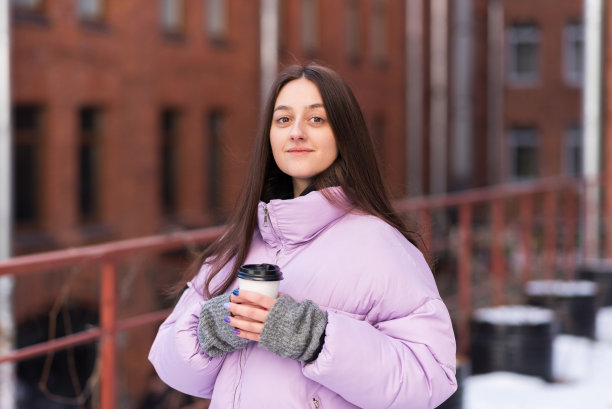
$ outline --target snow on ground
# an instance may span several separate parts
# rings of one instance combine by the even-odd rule
[[[596,340],[560,334],[555,340],[553,346],[553,372],[556,383],[547,383],[539,378],[506,372],[500,372],[471,376],[464,380],[464,388],[463,409],[612,409],[612,307],[605,307],[598,312],[596,327]]]

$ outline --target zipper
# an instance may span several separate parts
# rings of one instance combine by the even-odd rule
[[[268,227],[269,224],[276,236],[276,233],[273,226],[271,221],[267,204],[263,203],[264,216],[263,227]],[[281,248],[276,251],[275,256],[275,264],[278,264],[279,255],[283,248],[282,240],[277,235],[277,238],[281,246]]]
[[[314,407],[317,409],[321,406],[320,405],[319,401],[315,398],[313,397],[312,399]]]
[[[264,204],[264,220],[263,225],[264,227],[268,227],[268,217],[269,219],[268,209],[266,204]]]

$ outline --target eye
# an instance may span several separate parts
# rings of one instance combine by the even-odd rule
[[[316,123],[324,123],[326,119],[319,116],[314,116],[310,118],[310,121]]]
[[[275,119],[276,122],[281,125],[286,124],[290,122],[290,118],[286,116],[282,116]]]

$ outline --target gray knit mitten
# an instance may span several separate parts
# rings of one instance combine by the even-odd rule
[[[215,357],[237,350],[245,348],[249,342],[249,340],[236,336],[233,332],[234,328],[224,322],[224,318],[228,316],[229,312],[224,308],[224,304],[230,301],[230,294],[223,294],[205,302],[200,313],[200,318],[198,326],[198,338],[201,348],[205,354],[211,357]]]
[[[299,303],[287,295],[281,295],[276,301],[269,314],[261,334],[259,345],[279,356],[305,362],[309,362],[315,359],[322,348],[327,320],[326,314],[313,301],[305,300]]]

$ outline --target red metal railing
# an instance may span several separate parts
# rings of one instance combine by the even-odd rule
[[[442,247],[452,250],[456,255],[457,296],[446,302],[458,309],[457,323],[459,352],[465,353],[469,344],[468,324],[474,298],[479,287],[473,285],[474,253],[475,238],[482,232],[475,230],[474,224],[488,224],[490,251],[490,285],[484,289],[491,292],[493,304],[505,303],[507,295],[504,286],[508,279],[507,272],[509,250],[505,241],[507,230],[518,230],[518,243],[512,253],[518,254],[521,282],[532,279],[535,259],[543,259],[543,277],[552,278],[558,269],[564,270],[566,277],[572,277],[578,221],[578,203],[581,184],[576,179],[554,178],[527,183],[519,183],[438,196],[399,200],[395,203],[396,209],[403,214],[418,215],[425,245],[435,253]],[[166,235],[127,240],[79,248],[23,256],[0,262],[0,275],[22,276],[28,274],[39,274],[58,268],[82,265],[99,265],[101,269],[100,309],[100,326],[49,341],[21,348],[0,356],[0,363],[20,361],[44,354],[97,340],[101,342],[100,409],[110,409],[115,407],[116,336],[118,332],[160,321],[169,314],[168,310],[155,311],[121,320],[117,319],[117,261],[130,255],[144,253],[156,253],[211,242],[222,232],[223,226]],[[441,212],[456,211],[458,223],[445,219],[440,223],[446,226],[442,231],[442,236],[456,232],[457,243],[452,244],[438,233],[439,214]],[[539,239],[541,231],[541,251],[534,252],[534,239]],[[483,217],[482,206],[489,207],[490,217]],[[541,212],[535,210],[535,202],[540,203]],[[558,240],[562,229],[562,243]],[[563,212],[560,218],[559,203]]]

